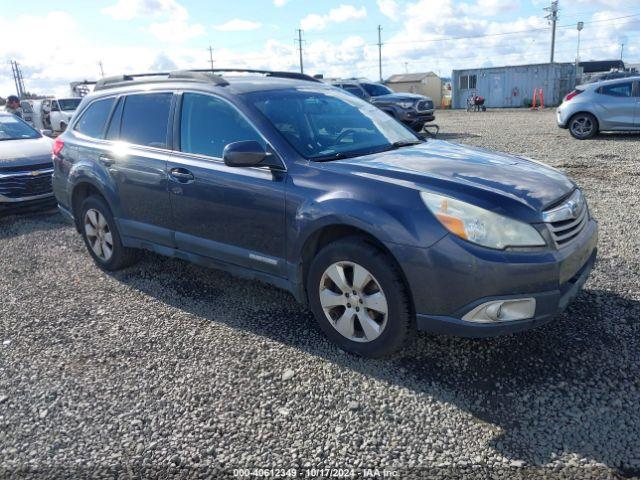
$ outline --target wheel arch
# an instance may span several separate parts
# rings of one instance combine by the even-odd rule
[[[308,302],[306,287],[307,279],[311,264],[313,260],[320,250],[331,243],[348,238],[357,238],[373,246],[383,252],[393,263],[399,272],[410,299],[410,307],[412,315],[415,313],[411,288],[399,261],[387,246],[378,238],[370,232],[360,227],[353,225],[341,223],[331,223],[320,227],[313,231],[305,240],[301,249],[298,275],[301,291],[300,293],[305,304]]]
[[[89,197],[95,195],[100,196],[111,209],[110,201],[109,203],[107,196],[95,182],[85,178],[76,182],[72,189],[70,198],[71,204],[71,211],[73,215],[76,228],[80,233],[80,208],[84,200]]]

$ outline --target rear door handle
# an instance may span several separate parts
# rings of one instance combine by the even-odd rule
[[[195,178],[193,174],[189,171],[183,168],[172,168],[169,173],[171,178],[180,183],[189,183],[193,182]]]
[[[115,161],[113,157],[104,154],[100,154],[102,155],[99,155],[98,159],[103,165],[107,166],[111,166]]]

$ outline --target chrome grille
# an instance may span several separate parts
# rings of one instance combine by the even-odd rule
[[[548,210],[543,213],[543,219],[547,223],[553,238],[558,248],[563,247],[571,243],[582,231],[585,227],[589,217],[587,204],[581,192],[577,189],[569,198],[558,206]]]
[[[52,175],[53,169],[49,167],[45,169],[24,171],[0,172],[0,196],[12,199],[27,199],[34,197],[52,193]]]
[[[416,110],[419,111],[424,111],[433,109],[433,102],[429,100],[422,100],[417,103]]]

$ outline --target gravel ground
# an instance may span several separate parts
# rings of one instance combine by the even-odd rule
[[[477,478],[504,477],[620,478],[640,475],[640,246],[636,229],[640,221],[640,136],[611,135],[580,143],[555,127],[553,112],[493,111],[484,113],[442,112],[438,116],[443,138],[530,156],[568,172],[584,189],[601,228],[599,262],[586,287],[569,309],[552,324],[527,333],[486,340],[473,340],[419,334],[411,349],[387,360],[365,360],[343,353],[323,339],[311,316],[286,293],[262,284],[236,279],[224,273],[148,254],[140,264],[113,276],[102,272],[92,264],[78,234],[55,212],[0,218],[0,478],[87,477],[128,478],[233,476],[233,468],[297,468],[301,475],[341,472],[305,472],[305,468],[387,468],[398,478],[421,477]]]

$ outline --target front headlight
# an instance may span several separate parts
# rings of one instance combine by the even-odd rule
[[[530,225],[492,212],[468,203],[448,197],[428,192],[420,192],[421,198],[427,207],[445,227],[452,233],[471,242],[490,248],[501,249],[508,247],[526,247],[543,246],[547,244],[538,231]]]
[[[399,102],[399,106],[405,109],[411,108],[414,104],[414,102]]]

